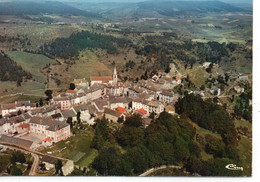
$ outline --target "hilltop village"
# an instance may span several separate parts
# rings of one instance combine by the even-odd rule
[[[173,88],[181,83],[181,75],[171,76],[167,74],[154,75],[151,79],[141,80],[135,83],[125,82],[119,81],[116,68],[114,68],[113,76],[97,77],[90,77],[90,84],[84,79],[74,79],[75,89],[64,92],[56,92],[52,94],[52,98],[47,105],[40,107],[30,101],[24,102],[16,102],[12,104],[1,104],[0,134],[1,136],[0,141],[4,143],[10,143],[31,150],[35,150],[50,146],[53,144],[66,139],[72,135],[69,121],[73,123],[79,120],[83,123],[90,125],[94,125],[97,120],[104,117],[110,122],[123,123],[128,115],[139,114],[143,119],[145,128],[151,123],[150,115],[159,116],[160,113],[164,111],[174,115],[175,113],[174,103],[178,101],[179,95],[172,92]],[[24,145],[24,143],[28,144],[28,140],[30,145]],[[35,136],[39,140],[34,140]]]

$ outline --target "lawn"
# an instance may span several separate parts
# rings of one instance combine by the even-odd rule
[[[53,60],[43,55],[38,54],[34,54],[20,51],[6,51],[6,54],[12,59],[26,71],[30,72],[35,80],[39,82],[44,83],[45,81],[45,77],[40,71],[40,69],[44,68],[47,64],[52,64],[56,63],[55,60]]]
[[[89,148],[92,140],[92,136],[74,136],[64,141],[59,142],[52,147],[44,150],[40,152],[46,153],[51,152],[51,155],[53,155],[69,159],[74,161],[76,165],[82,166],[83,167],[87,167],[94,159],[97,155],[98,154],[97,150]]]
[[[98,151],[94,149],[91,149],[88,155],[85,154],[79,161],[74,164],[84,167],[88,167],[89,165],[90,164],[91,164],[98,155]]]

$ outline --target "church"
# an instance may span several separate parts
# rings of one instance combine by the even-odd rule
[[[90,85],[93,86],[95,84],[104,84],[109,85],[107,84],[113,85],[117,85],[118,81],[118,78],[116,69],[114,66],[114,71],[112,77],[110,76],[93,77],[90,77]]]

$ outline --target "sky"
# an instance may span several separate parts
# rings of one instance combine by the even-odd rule
[[[147,1],[145,0],[44,0],[47,1],[53,1],[70,2],[85,2],[83,1],[88,2],[138,2]],[[253,0],[219,0],[221,1],[229,3],[248,3],[252,4]],[[17,1],[44,1],[42,0],[14,0]],[[189,1],[208,1],[206,0],[186,0]],[[11,0],[0,0],[0,2],[13,1]],[[172,0],[168,0],[170,1]]]

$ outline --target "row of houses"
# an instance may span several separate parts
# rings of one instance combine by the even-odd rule
[[[34,103],[29,102],[31,101],[27,101],[23,102],[17,102],[10,104],[1,104],[0,109],[2,117],[7,116],[13,113],[23,112],[35,109],[36,108],[36,104]]]

